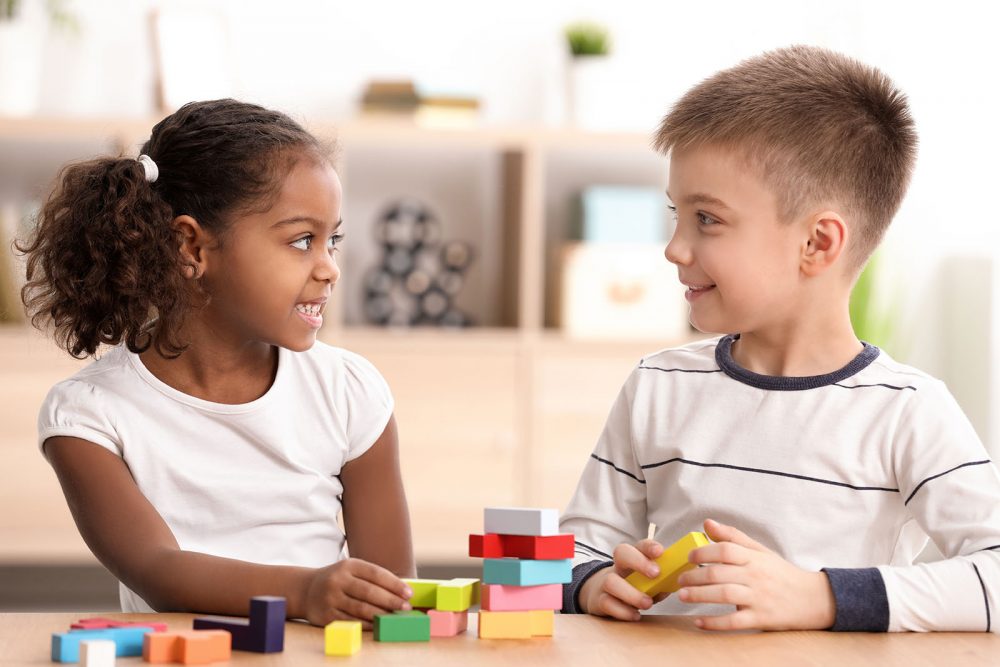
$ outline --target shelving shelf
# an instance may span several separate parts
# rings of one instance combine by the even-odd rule
[[[361,353],[379,367],[394,392],[401,437],[401,455],[419,564],[463,563],[466,536],[480,527],[484,505],[565,507],[622,382],[645,353],[692,340],[576,340],[553,328],[546,298],[554,270],[549,260],[555,227],[549,172],[579,155],[599,164],[612,157],[595,178],[603,180],[623,161],[636,167],[622,179],[638,175],[646,185],[663,186],[665,166],[649,149],[649,136],[533,127],[428,128],[401,121],[359,120],[340,123],[309,123],[309,128],[323,139],[337,138],[345,196],[345,223],[361,230],[376,208],[384,155],[393,154],[418,165],[426,158],[429,170],[450,159],[469,160],[483,169],[474,182],[488,200],[484,221],[474,220],[483,250],[482,265],[490,267],[467,302],[482,309],[481,326],[459,329],[389,329],[366,325],[358,318],[352,279],[366,265],[363,251],[345,250],[343,283],[339,284],[320,339]],[[35,413],[49,386],[82,366],[22,325],[0,326],[0,563],[37,561],[88,562],[92,559],[72,524],[56,480],[35,447]],[[156,121],[111,119],[0,119],[0,173],[6,168],[3,147],[11,143],[47,145],[98,139],[131,155]],[[359,235],[349,230],[349,249]],[[472,218],[451,216],[467,225]]]

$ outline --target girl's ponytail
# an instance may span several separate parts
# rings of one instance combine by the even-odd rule
[[[172,209],[154,190],[143,164],[132,158],[101,158],[63,168],[56,187],[41,209],[34,234],[28,241],[15,243],[18,250],[28,255],[22,299],[35,327],[53,326],[57,342],[76,358],[94,355],[100,344],[117,345],[124,342],[136,354],[154,345],[163,355],[174,356],[184,349],[172,334],[187,305],[187,288],[181,272],[178,240],[172,229]],[[154,317],[157,326],[148,326]]]

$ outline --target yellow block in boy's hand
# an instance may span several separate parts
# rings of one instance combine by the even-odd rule
[[[655,561],[659,565],[660,573],[656,578],[650,578],[638,571],[633,572],[625,580],[639,591],[654,598],[661,593],[672,593],[679,589],[677,581],[679,575],[697,566],[688,561],[689,553],[694,549],[711,544],[705,533],[691,532],[664,550],[662,554]]]

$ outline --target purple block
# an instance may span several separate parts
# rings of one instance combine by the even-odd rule
[[[232,649],[236,650],[265,653],[279,652],[283,651],[283,647],[286,613],[286,601],[284,597],[268,596],[255,596],[250,600],[250,614],[248,619],[216,616],[195,618],[193,625],[194,629],[219,629],[229,631],[232,636]]]

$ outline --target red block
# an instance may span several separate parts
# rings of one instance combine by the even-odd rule
[[[573,534],[563,534],[548,536],[536,536],[493,534],[488,533],[484,535],[469,535],[469,553],[470,557],[489,558],[504,558],[508,557],[535,560],[557,560],[573,558],[575,541]]]
[[[90,618],[82,619],[70,626],[71,630],[91,630],[117,628],[132,627],[152,627],[155,632],[167,632],[167,624],[156,622],[130,622],[122,621],[101,617]]]

